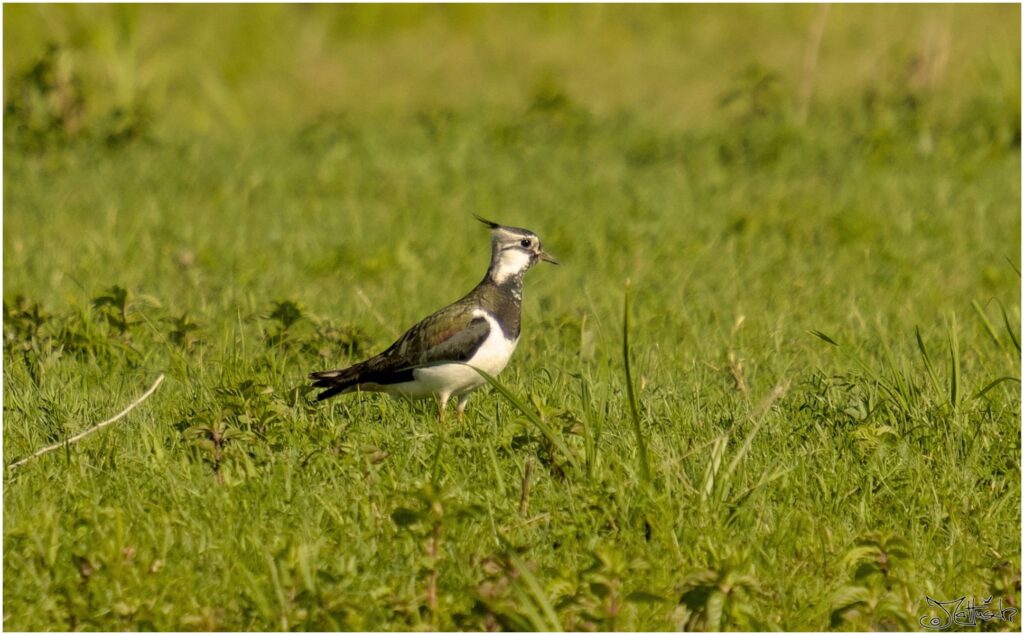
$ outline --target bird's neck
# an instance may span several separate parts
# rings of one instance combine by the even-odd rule
[[[501,327],[506,338],[515,339],[519,337],[523,282],[523,277],[528,266],[516,268],[511,267],[509,261],[496,256],[492,262],[484,278],[473,292],[481,306],[494,315]]]

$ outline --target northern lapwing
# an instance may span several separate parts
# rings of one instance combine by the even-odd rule
[[[478,220],[491,228],[492,252],[490,265],[482,281],[464,297],[418,322],[382,353],[345,369],[315,372],[310,375],[315,387],[325,389],[316,396],[318,400],[356,391],[376,391],[413,398],[436,397],[439,405],[439,418],[443,418],[449,398],[457,397],[457,413],[461,419],[470,392],[486,382],[475,368],[496,377],[505,367],[516,347],[520,333],[523,278],[526,271],[541,261],[558,264],[557,260],[544,250],[537,235],[526,229],[501,225],[476,216]]]

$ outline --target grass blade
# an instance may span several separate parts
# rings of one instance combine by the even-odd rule
[[[493,444],[487,443],[485,446],[487,450],[491,465],[495,475],[495,481],[499,496],[503,500],[506,496],[506,486],[497,459]]]
[[[596,462],[597,444],[597,440],[594,429],[594,423],[597,418],[593,416],[590,391],[587,382],[581,375],[580,377],[581,395],[581,401],[584,410],[583,425],[584,442],[585,456],[584,455],[586,473],[588,477],[592,477],[594,468]]]
[[[879,341],[887,364],[888,374],[891,379],[890,384],[887,389],[890,394],[899,404],[902,410],[906,411],[913,396],[912,386],[906,371],[905,358],[903,362],[903,367],[897,362],[883,330],[879,324]]]
[[[578,462],[576,456],[565,443],[561,436],[557,434],[533,411],[529,408],[506,387],[485,371],[471,366],[477,372],[531,422],[538,428],[548,441],[562,453],[572,465],[576,466]]]
[[[915,335],[918,347],[922,355],[926,369],[933,386],[938,394],[942,393],[941,385],[922,338],[920,332],[919,328],[915,325]]]
[[[779,467],[770,474],[766,472],[756,484],[749,487],[739,494],[732,503],[733,506],[738,507],[742,505],[753,493],[772,482],[792,472],[794,468],[790,467],[789,468]]]
[[[1014,332],[1004,305],[1000,302],[1000,307],[1004,321],[1005,328],[1009,334],[1012,343],[1020,356],[1021,351],[1021,346],[1019,338]]]
[[[1019,278],[1021,275],[1021,271],[1015,263],[1008,257],[1004,256],[1004,257],[1013,270],[1018,276]]]
[[[956,321],[955,313],[951,313],[951,321],[948,327],[948,340],[950,356],[949,395],[949,400],[951,405],[954,409],[958,406],[960,394],[961,373]]]
[[[716,478],[721,466],[722,461],[728,442],[729,437],[727,433],[715,438],[709,457],[705,472],[704,480],[701,489],[701,502],[706,501],[714,494]]]
[[[776,400],[780,398],[788,389],[789,385],[788,380],[775,387],[772,391],[751,413],[749,417],[755,424],[745,438],[740,448],[728,466],[725,474],[727,479],[731,477],[750,448],[754,438],[762,426],[766,418],[766,414]]]
[[[839,347],[839,344],[832,338],[820,331],[815,329],[811,329],[806,332],[834,346]]]
[[[1019,377],[1005,376],[991,382],[974,396],[975,400],[981,397],[1000,384],[1005,382],[1014,381],[1020,384],[1021,380]]]
[[[988,319],[981,307],[976,300],[972,300],[971,305],[981,320],[986,331],[996,345],[1000,347],[1000,341],[991,323]]]
[[[632,379],[630,362],[629,343],[630,285],[627,280],[625,291],[623,329],[623,355],[628,401],[638,448],[641,476],[645,485],[650,482],[650,475],[646,447],[642,431]]]
[[[539,608],[548,622],[544,630],[560,633],[563,629],[557,615],[549,599],[537,579],[520,558],[513,554],[509,554],[510,559],[514,565],[517,572],[525,584],[530,597]]]

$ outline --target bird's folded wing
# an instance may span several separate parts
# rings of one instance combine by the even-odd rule
[[[414,380],[413,370],[420,367],[452,362],[465,362],[472,358],[491,332],[491,327],[486,318],[475,316],[472,307],[456,304],[430,316],[412,328],[382,353],[348,368],[310,374],[315,386],[329,389],[317,397],[321,399],[337,394],[352,386],[368,384],[388,385]]]
[[[476,316],[468,309],[458,310],[453,307],[428,317],[408,332],[388,350],[396,357],[393,361],[403,366],[410,367],[429,365],[447,362],[464,362],[470,359],[490,334],[491,326],[485,318]]]

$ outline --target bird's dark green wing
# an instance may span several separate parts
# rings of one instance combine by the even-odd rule
[[[413,381],[413,370],[419,367],[449,362],[464,362],[470,359],[490,334],[492,328],[486,318],[475,316],[472,304],[465,302],[459,302],[427,317],[408,331],[387,349],[378,355],[346,369],[313,373],[314,386],[327,389],[317,397],[323,399],[361,384],[374,384],[385,385]]]
[[[448,362],[464,362],[471,358],[490,333],[492,327],[484,317],[474,316],[473,306],[466,304],[455,304],[428,317],[413,327],[380,356],[391,358],[392,362],[401,367],[413,367]]]

